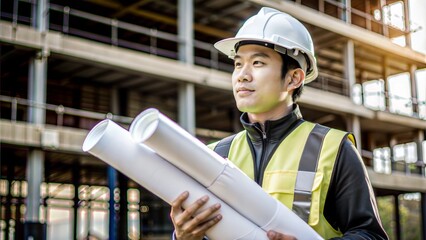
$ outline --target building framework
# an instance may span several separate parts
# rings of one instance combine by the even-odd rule
[[[126,177],[101,161],[83,153],[81,147],[88,130],[102,119],[109,118],[127,127],[137,114],[148,107],[156,107],[206,143],[240,131],[239,114],[232,96],[230,78],[232,62],[213,48],[212,44],[218,40],[233,36],[243,21],[264,6],[274,7],[290,14],[302,21],[312,34],[319,68],[319,78],[307,86],[299,102],[305,119],[354,133],[377,197],[394,196],[395,237],[402,240],[398,195],[409,193],[420,193],[421,234],[426,237],[426,188],[424,147],[426,125],[425,116],[426,103],[418,98],[416,71],[426,68],[426,56],[411,49],[412,26],[410,22],[408,1],[380,0],[371,1],[363,0],[230,1],[220,0],[128,0],[124,1],[104,0],[72,1],[56,0],[1,0],[0,15],[1,86],[0,91],[1,170],[0,189],[1,204],[0,215],[1,239],[52,238],[63,231],[69,232],[69,239],[96,237],[103,239],[168,239],[172,228],[169,218],[169,206]],[[405,100],[411,114],[399,114],[392,109],[392,102],[399,99],[389,91],[388,77],[401,73],[408,73],[411,87],[411,98]],[[404,10],[403,26],[397,27],[386,22],[386,9],[398,2]],[[367,106],[367,100],[371,95],[363,85],[374,80],[384,88],[375,95],[383,104],[373,109]],[[398,156],[392,150],[396,147],[407,149],[414,146],[416,159]],[[393,44],[391,38],[404,37],[406,48]],[[377,149],[391,149],[377,161]]]

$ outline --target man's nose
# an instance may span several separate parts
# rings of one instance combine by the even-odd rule
[[[252,80],[252,76],[250,71],[247,69],[245,68],[241,70],[238,76],[238,81],[242,82],[243,81],[250,81]]]

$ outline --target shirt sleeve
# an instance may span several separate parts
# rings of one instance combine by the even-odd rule
[[[172,238],[170,239],[175,240],[176,240],[175,231],[173,231]],[[202,240],[209,240],[205,235]]]
[[[365,239],[369,240],[380,239],[389,239],[383,228],[379,216],[376,201],[366,169],[356,148],[349,140],[345,140],[342,144],[334,168],[329,190],[327,196],[324,209],[324,216],[332,227],[339,230],[344,234],[343,237],[332,239],[349,240]]]

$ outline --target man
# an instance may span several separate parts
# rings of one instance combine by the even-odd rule
[[[301,23],[289,15],[270,8],[262,8],[259,13],[246,21],[235,37],[220,41],[214,45],[220,51],[234,59],[234,70],[232,76],[233,91],[238,109],[242,112],[241,121],[245,130],[212,146],[218,153],[227,158],[240,168],[267,192],[292,210],[322,236],[326,239],[388,239],[381,225],[373,192],[361,158],[355,148],[353,135],[337,130],[314,124],[303,120],[296,102],[301,93],[304,84],[314,80],[318,74],[312,41],[309,33]],[[216,224],[223,217],[216,212],[221,206],[216,204],[200,212],[196,212],[208,201],[207,197],[200,198],[183,210],[182,205],[190,193],[184,192],[172,204],[171,216],[175,229],[174,238],[178,240],[195,239],[203,239],[207,230]],[[269,239],[295,239],[285,233],[270,231],[266,233]]]

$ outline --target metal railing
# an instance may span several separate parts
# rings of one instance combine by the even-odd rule
[[[414,161],[416,162],[410,161],[397,159],[390,157],[391,158],[378,157],[374,157],[373,152],[365,150],[362,150],[361,154],[364,161],[366,165],[372,167],[375,172],[386,174],[391,174],[396,172],[400,173],[404,173],[406,175],[415,175],[423,177],[426,177],[426,162],[420,160]],[[421,146],[416,147],[422,147]]]
[[[47,124],[77,128],[90,130],[95,124],[104,119],[110,119],[125,126],[129,126],[134,118],[125,116],[116,115],[110,112],[102,113],[91,111],[67,107],[61,105],[57,105],[45,103],[38,103],[30,100],[8,96],[0,95],[0,119],[9,119],[13,122],[20,121],[28,121],[27,114],[30,108],[37,108],[46,110],[46,123]],[[233,133],[223,131],[200,128],[196,128],[196,135],[199,137],[203,137],[210,140],[213,139],[221,139],[230,135]],[[64,119],[67,117],[75,117],[82,121],[77,122],[72,120],[73,124],[70,124]],[[47,117],[51,113],[55,114],[55,118],[47,118]]]
[[[309,83],[309,86],[329,92],[335,93],[340,95],[349,96],[349,85],[348,81],[343,78],[325,73],[326,72],[320,72],[316,80]]]
[[[405,35],[411,32],[415,32],[419,29],[419,25],[410,21],[410,26],[405,26],[404,20],[403,16],[392,15],[393,17],[397,17],[404,23],[402,27],[396,25],[389,19],[392,16],[386,16],[389,18],[383,19],[384,18],[377,19],[369,13],[347,6],[343,3],[335,0],[320,0],[318,10],[331,16],[333,16],[325,10],[327,4],[336,8],[336,16],[339,17],[338,11],[344,12],[348,13],[350,23],[382,35],[389,37],[388,27],[400,31],[401,35]],[[352,21],[352,18],[360,18],[364,20],[363,24]],[[377,24],[379,27],[374,28],[371,24]],[[297,2],[301,2],[301,0],[297,0]]]
[[[422,100],[417,98],[409,97],[405,97],[382,90],[373,92],[367,92],[358,84],[360,91],[352,96],[353,101],[370,109],[375,110],[413,117],[420,119],[426,119],[426,100]],[[400,109],[402,104],[404,109]],[[369,98],[373,97],[373,100],[369,99]],[[396,107],[398,103],[400,107]]]
[[[110,119],[118,123],[128,125],[132,122],[133,118],[129,117],[121,116],[110,113],[101,113],[79,109],[65,107],[62,105],[56,105],[45,103],[38,103],[30,100],[0,95],[0,101],[2,110],[0,117],[3,118],[10,118],[11,122],[21,121],[25,121],[29,120],[25,116],[25,114],[18,114],[18,112],[22,112],[27,113],[29,108],[35,108],[42,109],[46,110],[46,116],[48,112],[53,112],[56,116],[56,122],[49,122],[49,124],[53,124],[59,126],[67,126],[64,123],[64,117],[67,116],[79,117],[87,119],[97,120]],[[10,116],[5,110],[9,108],[10,110]],[[76,127],[74,124],[68,127]]]

